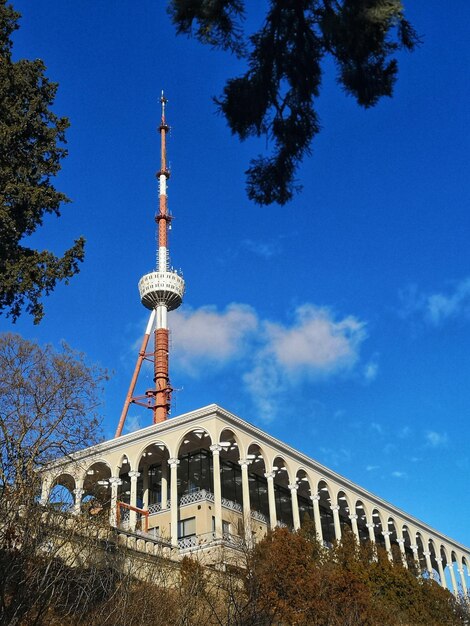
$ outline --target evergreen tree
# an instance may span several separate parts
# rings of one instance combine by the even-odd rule
[[[294,179],[297,166],[309,152],[312,139],[321,130],[315,107],[315,99],[319,96],[324,56],[331,55],[335,61],[338,81],[346,93],[353,96],[361,106],[372,107],[384,96],[391,96],[397,75],[398,65],[394,53],[401,49],[412,50],[418,43],[417,33],[404,17],[402,0],[271,0],[263,26],[246,40],[241,26],[245,11],[245,2],[241,0],[170,0],[169,11],[178,33],[193,34],[202,42],[221,49],[229,50],[246,59],[248,68],[244,75],[227,81],[221,98],[216,101],[232,132],[242,140],[248,137],[264,135],[273,142],[273,156],[259,156],[251,161],[247,174],[247,191],[250,198],[259,204],[286,203],[297,189]]]
[[[16,320],[23,310],[33,315],[35,324],[40,321],[44,313],[41,297],[51,292],[59,280],[67,281],[79,271],[78,264],[84,258],[84,239],[79,237],[61,258],[47,250],[37,250],[27,246],[23,240],[33,234],[42,223],[46,214],[60,215],[60,204],[70,201],[66,195],[56,190],[50,179],[60,170],[60,163],[66,154],[65,144],[65,131],[69,125],[67,118],[56,116],[51,110],[58,86],[45,76],[45,64],[40,60],[12,60],[12,34],[18,27],[18,20],[20,16],[6,0],[0,0],[0,313],[6,313]]]

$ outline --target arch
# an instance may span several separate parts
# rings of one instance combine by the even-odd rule
[[[234,452],[236,448],[238,453],[238,458],[240,459],[244,453],[243,445],[241,440],[237,433],[232,429],[226,426],[220,433],[218,438],[217,443],[222,446],[223,451],[228,452]],[[231,444],[230,447],[224,446],[223,444],[227,443],[227,442]]]
[[[182,453],[185,453],[186,448],[191,444],[195,445],[199,443],[202,444],[208,448],[214,443],[214,439],[206,427],[195,425],[185,431],[179,438],[175,447],[175,457],[179,458]]]
[[[373,508],[371,515],[371,521],[374,525],[374,529],[375,543],[379,546],[385,549],[385,538],[383,534],[385,531],[382,514],[378,508]]]
[[[220,460],[221,488],[221,495],[223,499],[237,504],[240,512],[242,511],[243,502],[242,470],[239,462],[241,458],[241,443],[235,432],[230,428],[226,427],[220,433],[218,439],[218,443],[221,447],[219,455]],[[256,454],[251,454],[251,461],[256,457]]]
[[[314,517],[313,504],[310,497],[311,491],[311,484],[306,470],[302,467],[297,470],[295,478],[295,482],[298,486],[297,495],[300,521],[301,525],[310,521],[313,521]]]
[[[275,474],[274,479],[274,487],[276,511],[277,521],[279,525],[284,525],[293,528],[293,512],[291,491],[289,487],[293,482],[293,476],[289,469],[288,465],[282,456],[278,455],[273,458],[272,470]]]
[[[446,586],[450,591],[454,591],[453,586],[452,578],[450,573],[449,560],[449,552],[445,544],[441,544],[439,547],[439,554],[442,559],[442,564]]]
[[[456,552],[453,550],[451,550],[450,561],[449,565],[451,578],[453,579],[453,586],[455,589],[455,593],[458,594],[461,592],[461,584],[458,578],[458,560]]]
[[[406,564],[409,569],[414,572],[416,569],[416,565],[413,551],[412,546],[414,543],[413,533],[407,525],[403,524],[401,531],[402,537],[404,540],[404,544],[405,558]]]
[[[294,473],[289,463],[285,459],[282,455],[276,455],[273,460],[271,469],[276,472],[276,477],[279,476],[279,483],[284,483],[284,482],[288,485],[294,482]]]
[[[138,470],[139,466],[142,460],[144,454],[148,453],[149,449],[153,454],[153,449],[157,448],[163,452],[166,450],[167,452],[167,458],[171,457],[171,452],[167,444],[159,439],[154,439],[156,440],[147,441],[147,443],[140,448],[137,454],[134,458],[131,464],[131,470]]]
[[[436,550],[435,542],[431,537],[428,542],[428,550],[430,553],[430,557],[432,569],[433,570],[431,575],[433,579],[440,581],[440,584],[442,584],[440,577],[437,561],[438,553]]]
[[[51,488],[58,485],[68,488],[71,492],[76,486],[76,480],[74,476],[69,472],[63,472],[56,475],[53,479],[51,484]]]
[[[390,533],[389,537],[391,554],[391,559],[396,563],[402,563],[402,556],[400,548],[398,541],[399,537],[398,536],[397,526],[395,520],[392,516],[389,516],[387,520],[386,527],[386,532]]]
[[[179,463],[177,472],[178,478],[178,498],[190,494],[201,491],[205,491],[214,492],[213,475],[213,456],[210,448],[214,441],[213,437],[207,429],[196,424],[195,426],[188,428],[180,438],[176,447]]]
[[[331,501],[330,488],[325,479],[320,479],[317,485],[318,493],[319,497],[320,495],[319,504],[323,541],[328,545],[332,545],[336,538],[335,534],[333,513],[331,509],[332,499]]]
[[[82,504],[87,504],[91,513],[93,509],[95,514],[99,513],[104,509],[109,509],[110,505],[110,486],[109,479],[112,474],[110,464],[103,460],[96,460],[89,465],[86,471],[83,483],[83,490]],[[94,509],[90,508],[93,504]]]
[[[248,446],[246,450],[246,457],[250,462],[248,467],[250,502],[251,510],[261,514],[265,523],[268,524],[270,518],[269,507],[268,484],[265,474],[268,472],[267,457],[259,443],[253,440]]]
[[[113,475],[115,476],[119,476],[121,472],[122,471],[126,472],[131,471],[131,466],[130,461],[127,454],[123,453],[120,457],[119,461],[115,467],[114,468]]]
[[[136,485],[136,503],[137,507],[156,512],[157,508],[167,509],[168,492],[169,470],[167,462],[170,455],[170,451],[167,445],[159,439],[155,439],[150,441],[140,449],[132,465],[133,469],[139,473]],[[126,476],[126,483],[129,478]]]
[[[249,443],[246,447],[246,452],[247,456],[250,452],[250,449],[254,446],[258,449],[259,453],[262,457],[266,470],[264,471],[270,471],[270,464],[268,456],[262,445],[259,441],[254,439],[249,442]]]
[[[425,542],[421,533],[418,530],[415,535],[415,541],[417,548],[419,567],[421,574],[426,572],[426,560],[424,555],[425,547]]]
[[[75,502],[74,491],[76,487],[76,481],[74,476],[68,472],[62,472],[54,477],[51,483],[48,498],[48,502],[54,509],[66,512],[73,509]]]
[[[353,511],[357,516],[357,523],[359,538],[360,542],[366,542],[370,541],[369,531],[368,530],[367,525],[369,522],[367,515],[366,509],[363,501],[358,499],[355,503]]]
[[[349,517],[351,512],[350,499],[345,491],[339,490],[336,496],[336,503],[339,508],[339,512],[340,524],[342,528],[347,527],[351,529],[352,528],[351,521]]]

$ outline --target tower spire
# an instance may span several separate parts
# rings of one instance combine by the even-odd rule
[[[134,403],[152,409],[154,424],[164,421],[169,417],[172,389],[169,377],[169,345],[168,312],[180,306],[184,294],[185,286],[182,276],[175,270],[170,267],[169,258],[168,232],[172,217],[168,212],[167,184],[170,174],[167,164],[166,140],[169,127],[166,121],[166,106],[168,101],[162,92],[160,100],[161,106],[161,121],[158,129],[160,133],[161,153],[160,169],[157,173],[159,184],[159,210],[155,217],[158,235],[157,260],[156,270],[142,277],[138,285],[141,301],[144,306],[152,312],[147,328],[116,433],[116,437],[120,436],[130,403]],[[154,379],[155,387],[146,391],[144,396],[133,396],[140,368],[144,359],[153,361]],[[154,351],[147,354],[147,346],[154,324]]]

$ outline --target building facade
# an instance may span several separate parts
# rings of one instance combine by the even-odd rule
[[[313,522],[318,539],[327,545],[340,538],[345,527],[349,527],[359,541],[368,541],[383,546],[391,555],[394,548],[401,556],[406,567],[413,560],[422,571],[456,594],[467,594],[470,582],[470,550],[422,522],[218,406],[211,405],[111,440],[51,464],[43,475],[42,502],[53,501],[55,489],[67,489],[73,496],[72,511],[78,514],[91,498],[105,503],[111,524],[125,540],[150,553],[165,545],[170,556],[176,558],[193,551],[207,551],[213,546],[224,545],[235,550],[242,545],[250,545],[279,524],[297,530],[308,520]]]

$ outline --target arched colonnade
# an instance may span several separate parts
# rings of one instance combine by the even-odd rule
[[[118,501],[153,514],[165,511],[170,513],[169,533],[172,545],[176,547],[181,536],[182,506],[207,498],[213,505],[213,535],[222,538],[227,531],[223,510],[229,509],[243,520],[241,527],[248,543],[253,539],[253,526],[265,530],[282,524],[297,530],[309,519],[313,523],[318,539],[327,545],[341,538],[344,528],[348,526],[358,541],[368,541],[383,546],[391,558],[401,558],[406,567],[413,563],[421,571],[455,593],[467,593],[470,583],[469,555],[418,522],[365,493],[352,484],[276,441],[271,441],[214,419],[163,432],[155,431],[126,444],[126,437],[116,443],[106,442],[100,451],[95,451],[44,475],[41,499],[44,503],[50,499],[57,485],[73,494],[72,511],[78,515],[87,499],[95,497],[108,505],[111,524],[115,525]],[[129,527],[135,528],[137,521],[136,511],[129,510]]]

